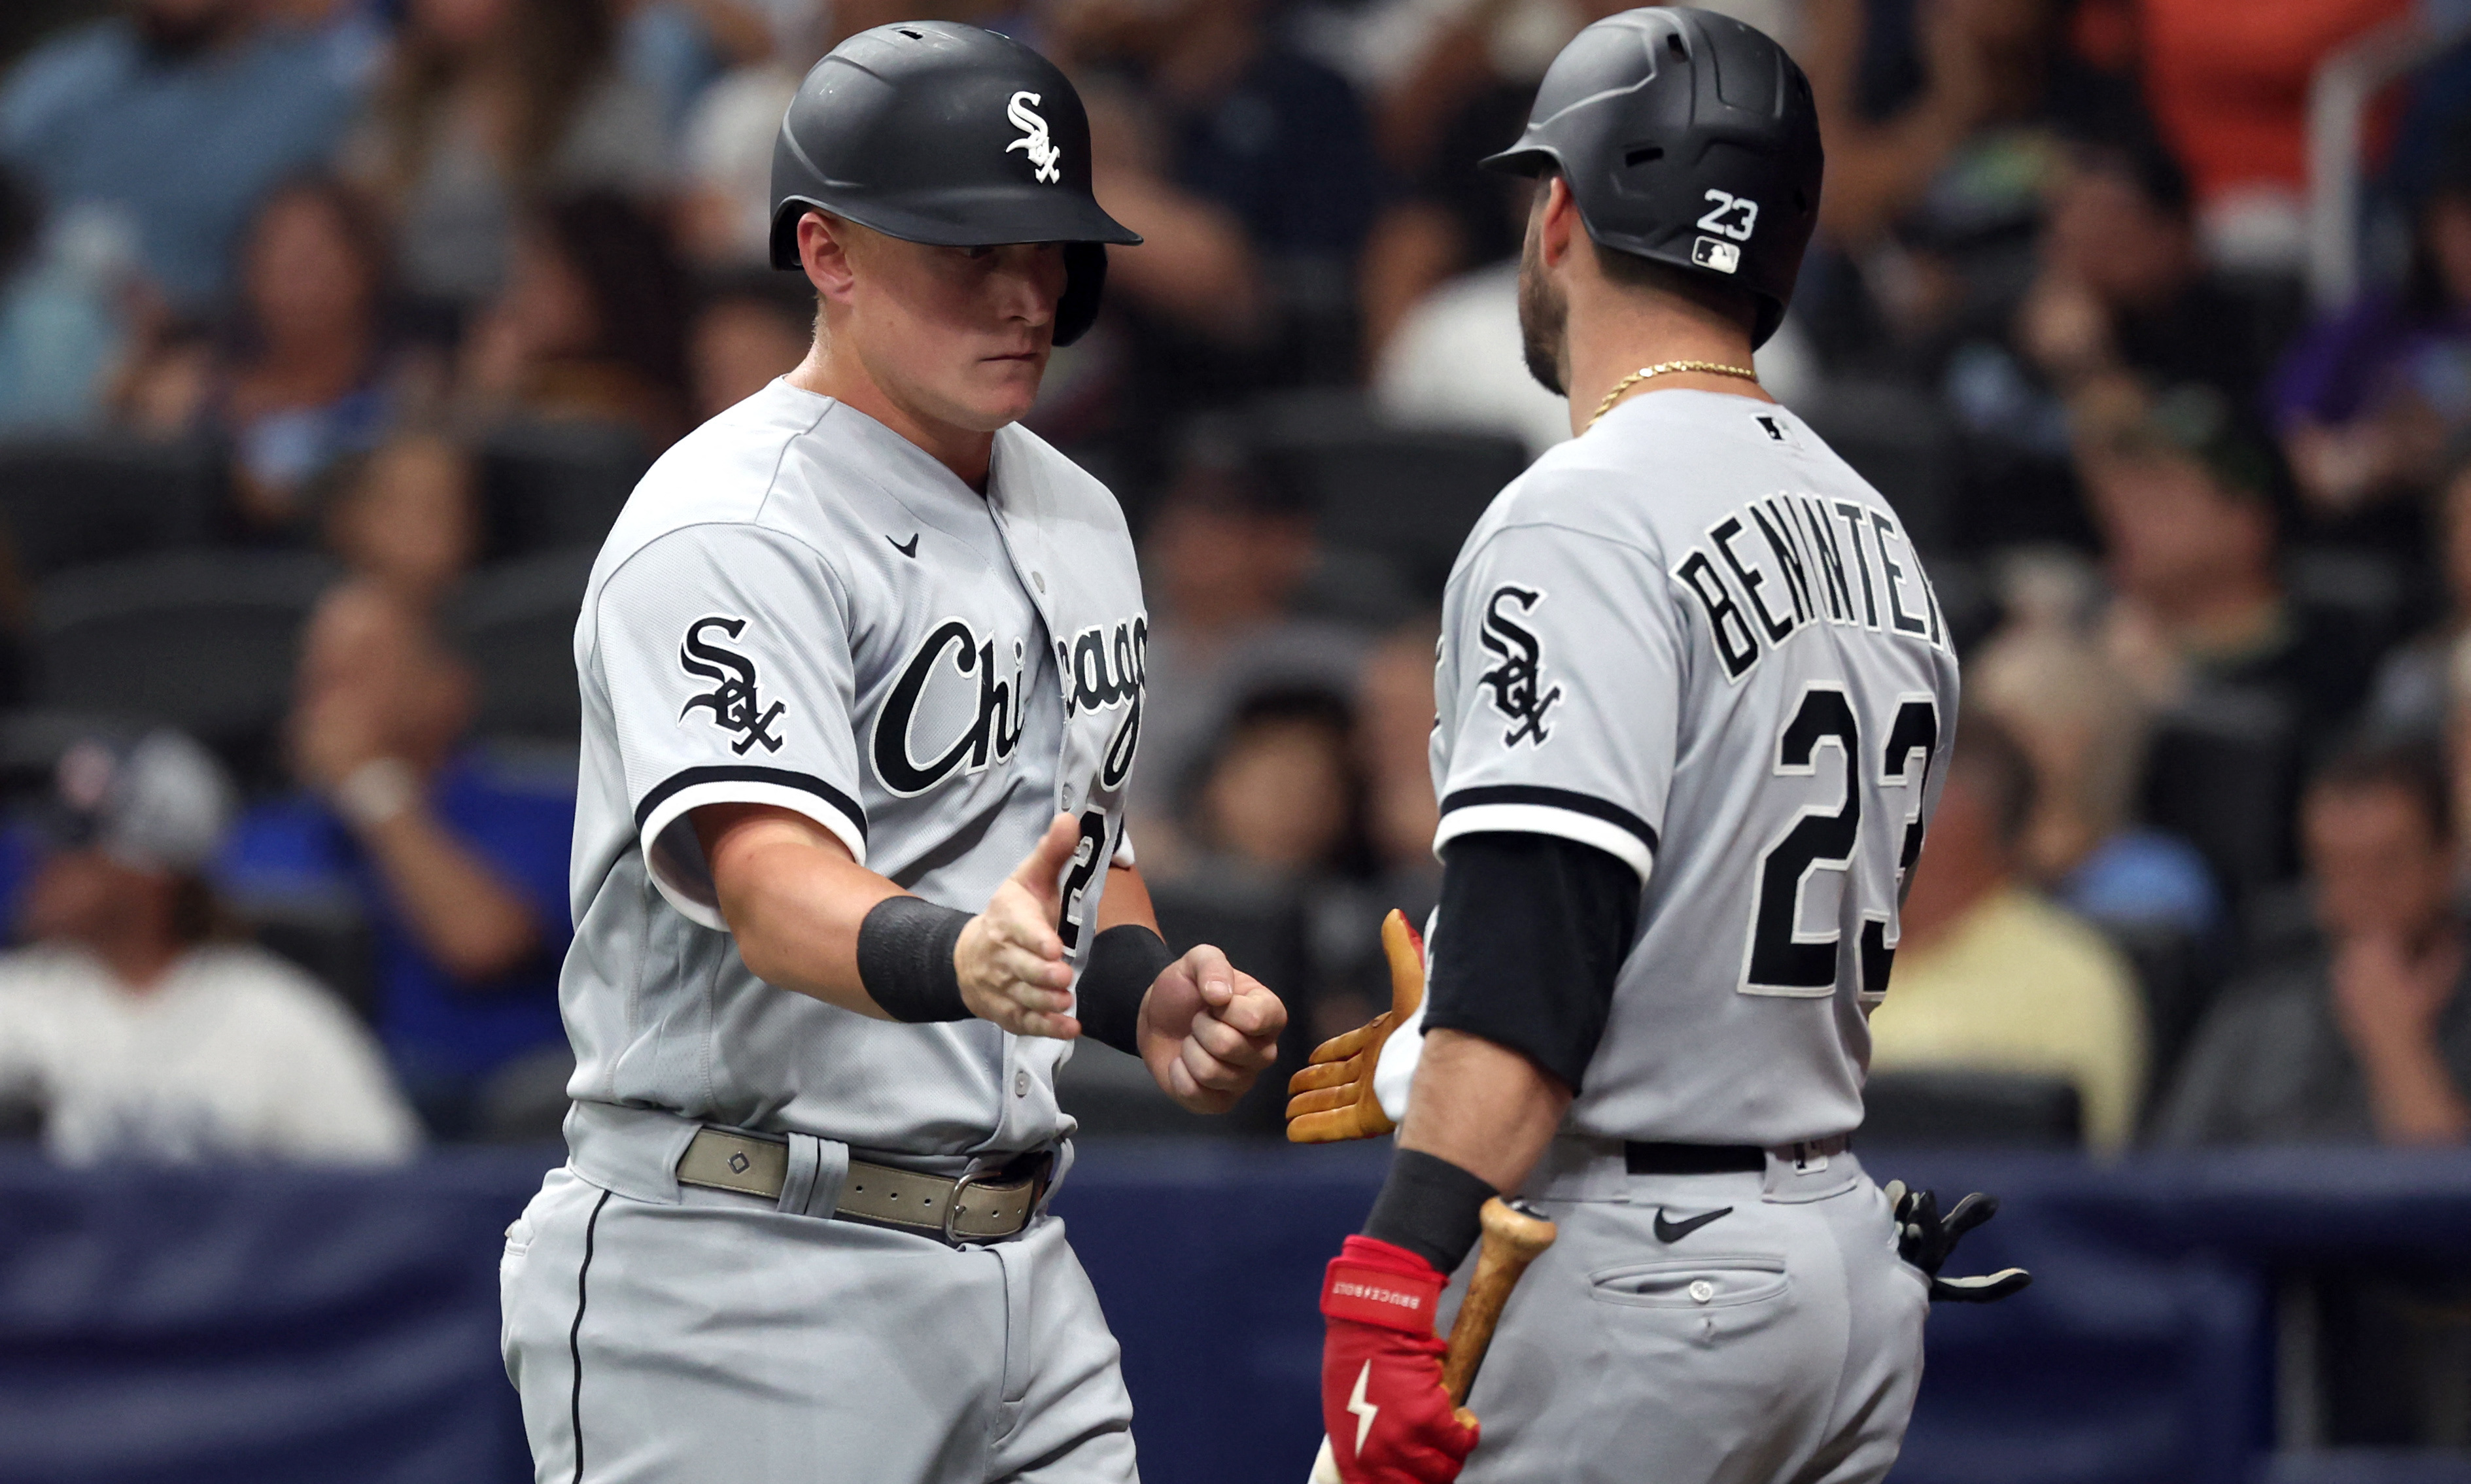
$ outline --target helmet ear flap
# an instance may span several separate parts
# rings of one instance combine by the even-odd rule
[[[1097,243],[1065,243],[1064,257],[1067,273],[1067,286],[1057,304],[1052,343],[1059,347],[1071,345],[1092,326],[1097,315],[1107,268],[1106,247]]]
[[[796,242],[798,224],[812,204],[800,200],[792,199],[784,201],[775,209],[769,236],[770,266],[776,271],[796,271],[803,268]]]

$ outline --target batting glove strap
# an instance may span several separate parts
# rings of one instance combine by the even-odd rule
[[[1393,1330],[1433,1340],[1438,1301],[1447,1280],[1423,1258],[1392,1243],[1355,1235],[1346,1239],[1341,1255],[1329,1263],[1320,1307],[1327,1319]]]

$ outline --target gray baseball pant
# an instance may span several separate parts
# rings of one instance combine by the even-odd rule
[[[1058,1218],[1042,1214],[1015,1240],[956,1250],[926,1237],[783,1211],[759,1198],[671,1184],[673,1202],[614,1192],[567,1168],[553,1171],[509,1233],[501,1272],[504,1352],[541,1484],[1138,1484],[1127,1395],[1118,1371],[1118,1350]]]
[[[1803,1171],[1771,1155],[1766,1173],[1630,1176],[1618,1147],[1562,1139],[1526,1188],[1530,1202],[1559,1225],[1560,1237],[1515,1289],[1468,1403],[1482,1423],[1482,1439],[1462,1475],[1464,1484],[1870,1484],[1884,1477],[1896,1457],[1920,1378],[1927,1287],[1923,1275],[1898,1259],[1887,1201],[1848,1151]]]

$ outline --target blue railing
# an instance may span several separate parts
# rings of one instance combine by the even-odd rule
[[[456,1151],[403,1170],[371,1174],[269,1169],[60,1171],[24,1158],[0,1161],[0,1484],[485,1484],[530,1477],[512,1396],[498,1366],[496,1268],[501,1236],[553,1152]],[[1870,1155],[1874,1171],[1957,1190],[1996,1189],[2007,1210],[1966,1244],[1966,1267],[2020,1262],[2036,1270],[2036,1286],[2009,1304],[1935,1313],[1922,1405],[1895,1477],[1904,1484],[2247,1484],[2276,1440],[2275,1374],[2294,1375],[2290,1333],[2276,1340],[2275,1306],[2294,1273],[2471,1260],[2471,1156],[2262,1150],[2211,1158],[2148,1158],[2103,1169],[2067,1158]],[[1058,1202],[1121,1339],[1149,1484],[1289,1484],[1302,1479],[1315,1438],[1318,1269],[1369,1206],[1385,1152],[1178,1143],[1088,1147]]]

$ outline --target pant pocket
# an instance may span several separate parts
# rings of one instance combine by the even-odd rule
[[[1790,1283],[1783,1259],[1753,1256],[1721,1256],[1705,1258],[1672,1259],[1610,1267],[1589,1274],[1591,1296],[1601,1303],[1647,1308],[1686,1310],[1734,1307],[1770,1302],[1787,1294]]]

